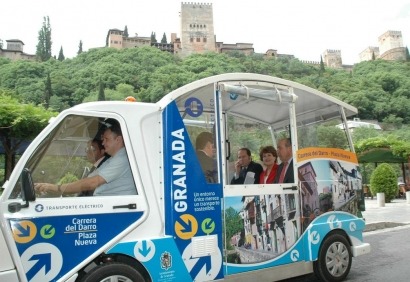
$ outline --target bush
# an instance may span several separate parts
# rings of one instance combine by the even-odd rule
[[[395,198],[397,194],[397,176],[394,170],[388,163],[383,163],[377,167],[373,172],[371,176],[370,183],[370,188],[372,195],[376,195],[376,193],[385,193],[385,199],[386,203],[392,202],[390,201]]]

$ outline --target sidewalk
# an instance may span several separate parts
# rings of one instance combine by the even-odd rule
[[[410,224],[410,204],[407,204],[406,199],[395,199],[390,203],[385,203],[385,207],[379,207],[379,205],[376,196],[372,199],[366,197],[365,202],[366,211],[362,212],[364,218],[366,222],[366,226],[365,231],[373,231],[378,229],[389,228],[399,226],[406,224]]]

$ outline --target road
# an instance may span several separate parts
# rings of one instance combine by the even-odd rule
[[[354,258],[350,272],[345,282],[381,282],[390,281],[399,282],[410,281],[410,236],[408,235],[410,231],[410,225],[364,233],[364,241],[370,243],[372,249],[370,254],[365,255]],[[319,281],[312,275],[292,279],[282,280],[288,282],[314,282]]]

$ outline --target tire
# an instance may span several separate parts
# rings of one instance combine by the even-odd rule
[[[351,250],[350,245],[345,236],[339,233],[334,233],[326,237],[321,246],[319,251],[318,260],[314,262],[313,266],[315,275],[322,281],[327,282],[334,282],[343,281],[346,277],[350,271],[352,260],[352,254]]]
[[[126,264],[113,262],[114,263],[108,263],[100,265],[96,267],[87,273],[80,281],[83,282],[111,282],[115,281],[122,282],[145,282],[143,277],[137,270],[130,266]]]

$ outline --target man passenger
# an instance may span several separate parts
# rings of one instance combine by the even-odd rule
[[[201,132],[196,139],[196,153],[206,180],[209,183],[218,183],[217,164],[214,158],[215,151],[214,146],[214,138],[212,133],[208,132]]]
[[[294,183],[293,162],[293,157],[291,139],[289,138],[283,138],[278,141],[277,146],[277,152],[278,156],[282,163],[279,165],[275,178],[274,183]]]
[[[237,160],[235,163],[235,172],[233,177],[231,180],[231,184],[244,184],[246,178],[250,183],[245,184],[255,184],[259,182],[260,175],[263,170],[262,166],[256,162],[252,161],[251,155],[251,151],[247,148],[240,148],[237,153]]]

